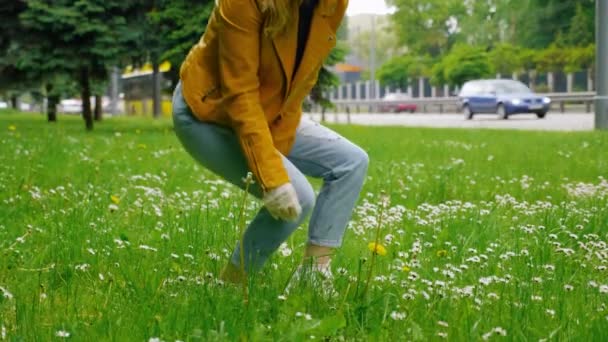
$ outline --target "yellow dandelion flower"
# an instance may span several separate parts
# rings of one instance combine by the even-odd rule
[[[408,273],[412,270],[411,269],[409,266],[405,265],[402,267],[402,271],[406,273]]]
[[[372,242],[368,244],[368,248],[371,252],[381,256],[385,256],[387,253],[387,249],[386,251],[385,247],[378,243]]]
[[[438,257],[446,257],[448,254],[447,250],[440,250],[436,252],[437,256]]]
[[[115,195],[111,195],[111,200],[114,204],[118,205],[120,203],[120,199],[119,197]]]
[[[138,144],[138,148],[141,149],[146,149],[147,147],[147,145],[143,144]]]
[[[17,127],[14,125],[9,125],[8,128],[9,131],[16,131]]]

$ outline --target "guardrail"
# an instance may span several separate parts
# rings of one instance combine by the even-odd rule
[[[436,97],[434,98],[413,98],[403,101],[364,100],[333,100],[334,105],[336,106],[335,111],[339,112],[358,113],[362,112],[371,113],[376,113],[381,112],[382,107],[389,105],[395,105],[401,103],[414,104],[418,107],[417,112],[428,113],[461,112],[461,107],[459,97]],[[587,113],[591,112],[595,94],[594,92],[578,92],[574,93],[546,93],[537,95],[549,97],[552,102],[552,110],[554,111],[559,108],[560,113],[565,113],[567,105],[584,105]]]

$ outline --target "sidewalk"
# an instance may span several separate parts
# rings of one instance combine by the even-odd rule
[[[569,114],[549,113],[545,119],[539,119],[533,114],[520,114],[512,116],[507,120],[502,120],[491,114],[483,114],[475,116],[473,120],[465,120],[463,114],[351,114],[351,123],[359,125],[382,126],[397,126],[451,128],[479,128],[556,131],[589,131],[594,129],[594,115],[582,113],[578,114],[568,113]],[[347,123],[347,115],[343,113],[335,114],[326,112],[326,122],[343,124]],[[316,121],[321,121],[321,113],[306,113],[306,115]]]

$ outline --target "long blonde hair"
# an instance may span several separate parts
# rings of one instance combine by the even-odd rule
[[[262,12],[265,16],[264,30],[264,34],[269,37],[274,37],[279,34],[282,33],[293,20],[293,14],[305,0],[258,0]]]

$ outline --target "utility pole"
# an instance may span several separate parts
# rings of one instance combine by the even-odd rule
[[[153,118],[160,118],[162,108],[161,107],[161,79],[162,75],[160,69],[160,64],[157,58],[152,62],[153,66]]]
[[[119,84],[120,72],[118,67],[112,67],[110,75],[111,80],[110,83],[110,111],[112,115],[118,115],[119,90]]]
[[[376,91],[377,91],[375,86],[376,84],[376,21],[375,14],[372,14],[371,19],[370,47],[370,83],[371,81],[370,90],[370,94],[372,99],[376,99],[377,96]]]
[[[596,129],[608,129],[608,0],[596,0],[596,70],[597,90],[597,94],[595,98],[595,125]]]

